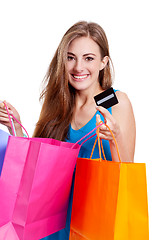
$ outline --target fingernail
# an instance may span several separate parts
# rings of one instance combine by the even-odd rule
[[[98,114],[95,116],[100,119],[100,115]]]
[[[1,108],[5,108],[5,106],[3,102],[1,100],[0,104]]]

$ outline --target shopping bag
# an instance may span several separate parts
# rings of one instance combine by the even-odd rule
[[[84,139],[94,131],[98,128],[97,127],[81,139],[76,143],[72,143],[60,141],[54,139],[40,138],[29,138],[28,134],[24,127],[19,123],[25,129],[28,138],[9,136],[5,157],[0,180],[0,240],[38,240],[51,234],[65,227],[69,199],[73,173],[78,155],[81,146],[87,139],[79,146],[78,142]],[[15,130],[8,112],[10,122],[13,134],[15,135]]]
[[[6,132],[0,129],[0,174],[1,176],[2,165],[3,167],[4,158],[5,154],[8,141],[9,133]]]
[[[37,240],[49,235],[65,227],[68,205],[73,173],[80,148],[79,144],[64,142],[53,139],[37,138],[25,138],[13,136],[9,136],[7,147],[0,179],[0,239],[3,240]]]
[[[103,150],[102,142],[100,141],[98,136],[98,143],[100,155],[100,159],[88,159],[78,158],[76,168],[74,191],[73,200],[71,221],[70,240],[139,240],[149,240],[148,213],[147,189],[146,176],[146,167],[145,163],[130,163],[132,162],[125,163],[121,162],[117,144],[115,138],[114,139],[119,157],[119,162],[117,162],[102,160],[101,155],[101,150]],[[113,137],[114,137],[112,131],[111,133]]]

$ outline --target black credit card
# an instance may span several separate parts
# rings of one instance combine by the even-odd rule
[[[118,100],[113,89],[114,88],[110,88],[101,93],[95,96],[94,95],[94,99],[96,103],[98,106],[102,106],[107,109],[108,108],[109,108],[118,103]]]

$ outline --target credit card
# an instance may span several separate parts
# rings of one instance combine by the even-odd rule
[[[99,94],[95,96],[94,97],[95,103],[96,101],[97,106],[102,106],[107,109],[108,108],[109,108],[117,104],[118,104],[118,100],[112,87]]]

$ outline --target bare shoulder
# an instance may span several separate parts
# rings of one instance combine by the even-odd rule
[[[126,107],[129,106],[127,107],[131,106],[131,103],[129,98],[127,94],[123,92],[119,91],[118,91],[115,93],[117,97],[119,102],[119,106],[122,107]]]
[[[112,107],[112,114],[118,121],[118,119],[121,120],[123,119],[124,122],[124,119],[129,120],[134,118],[133,110],[131,102],[129,98],[126,93],[119,91],[117,91],[116,94],[117,98],[119,103]]]
[[[132,105],[128,96],[126,93],[119,91],[118,91],[115,93],[117,97],[119,103],[113,107],[113,110],[127,110],[132,109]]]

